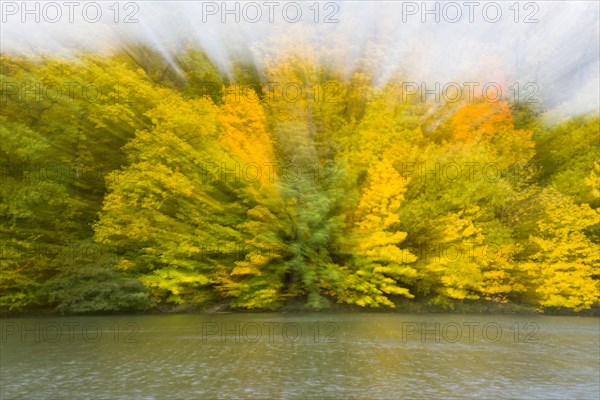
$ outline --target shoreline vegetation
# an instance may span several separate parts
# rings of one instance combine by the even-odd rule
[[[598,114],[577,115],[552,126],[545,123],[542,105],[476,95],[442,103],[399,76],[379,85],[368,60],[360,60],[352,67],[331,65],[309,48],[262,61],[260,68],[246,60],[233,60],[231,73],[221,72],[200,48],[188,48],[170,57],[138,44],[109,55],[82,53],[75,59],[37,58],[7,55],[0,56],[1,109],[0,118],[0,311],[1,315],[130,313],[295,311],[499,313],[598,316],[600,286],[600,119]]]
[[[367,308],[351,305],[335,303],[326,309],[310,309],[305,307],[304,302],[300,301],[275,310],[245,309],[233,309],[224,303],[200,306],[196,305],[182,305],[133,311],[129,310],[88,312],[60,313],[53,309],[32,309],[25,312],[0,312],[0,318],[20,318],[53,317],[84,316],[127,316],[191,314],[202,315],[237,314],[293,313],[305,314],[310,313],[341,314],[354,313],[372,313],[429,315],[434,314],[461,315],[477,314],[482,315],[520,315],[590,317],[600,317],[600,307],[596,306],[580,311],[575,311],[563,308],[546,309],[542,310],[532,305],[527,305],[474,300],[465,302],[458,301],[449,306],[434,305],[428,302],[407,302],[396,304],[395,308]]]
[[[283,307],[278,310],[260,310],[232,309],[216,307],[181,309],[179,310],[175,308],[171,311],[154,309],[139,311],[120,311],[110,312],[58,313],[55,309],[31,310],[24,312],[6,312],[0,313],[0,320],[6,318],[31,318],[54,317],[83,316],[115,316],[174,315],[186,314],[201,315],[240,314],[263,314],[267,313],[286,314],[309,314],[314,313],[335,314],[380,313],[386,314],[433,315],[437,314],[452,315],[516,315],[585,317],[600,318],[600,310],[597,306],[588,310],[576,311],[565,309],[558,309],[541,311],[531,306],[525,306],[517,304],[475,303],[459,304],[455,305],[453,309],[446,309],[426,303],[409,303],[391,308],[381,309],[367,308],[338,304],[326,309],[307,309],[300,306]]]

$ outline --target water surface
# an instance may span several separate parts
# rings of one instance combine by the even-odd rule
[[[394,314],[315,314],[272,313],[268,314],[170,315],[26,318],[5,318],[1,320],[0,375],[0,399],[391,399],[407,398],[416,399],[507,399],[598,399],[600,395],[600,327],[598,318],[531,316],[429,315]]]

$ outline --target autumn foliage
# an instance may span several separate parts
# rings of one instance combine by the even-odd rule
[[[599,276],[598,116],[581,116],[552,127],[542,124],[532,108],[502,100],[439,105],[401,98],[395,81],[376,88],[368,72],[358,71],[348,77],[306,55],[271,60],[262,72],[240,62],[233,77],[221,74],[200,51],[190,49],[176,60],[188,76],[181,76],[157,55],[140,61],[129,53],[103,57],[83,54],[78,61],[1,57],[2,96],[0,158],[2,165],[0,196],[0,308],[15,311],[49,307],[65,312],[91,312],[166,307],[175,310],[191,305],[200,307],[225,303],[236,309],[275,309],[298,302],[309,308],[324,308],[335,302],[365,307],[392,307],[415,300],[452,308],[456,302],[475,300],[524,304],[541,309],[564,308],[578,311],[599,305]],[[52,85],[79,88],[93,83],[99,94],[92,99],[82,91],[51,96],[22,88]]]

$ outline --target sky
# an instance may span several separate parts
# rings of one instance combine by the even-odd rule
[[[384,2],[352,1],[296,2],[274,1],[238,2],[166,1],[73,1],[37,2],[1,1],[1,17],[0,45],[2,53],[43,54],[70,56],[80,51],[109,52],[130,41],[141,41],[160,51],[168,57],[186,45],[200,45],[225,74],[230,70],[230,60],[239,54],[253,58],[260,68],[264,61],[309,43],[328,61],[350,68],[359,60],[373,68],[380,84],[398,73],[406,80],[434,90],[437,81],[441,88],[452,82],[464,87],[464,83],[475,82],[482,86],[496,82],[503,90],[532,101],[538,100],[547,114],[556,119],[599,110],[600,96],[600,1],[508,1],[486,2],[482,1]]]

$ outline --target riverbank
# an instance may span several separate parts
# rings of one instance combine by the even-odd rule
[[[175,305],[161,305],[144,310],[128,310],[70,313],[61,313],[53,309],[44,308],[27,310],[18,312],[0,311],[0,317],[27,317],[71,315],[150,315],[173,314],[221,314],[225,313],[244,314],[277,312],[292,313],[346,313],[431,314],[470,314],[493,315],[540,315],[600,317],[600,306],[595,306],[588,310],[576,311],[568,309],[549,308],[542,310],[532,305],[527,305],[511,303],[501,303],[477,300],[459,301],[441,304],[434,304],[430,302],[397,302],[395,308],[366,308],[353,305],[333,303],[328,308],[318,310],[306,308],[301,301],[292,301],[277,310],[252,310],[231,308],[227,303],[212,304],[208,306],[195,304]]]

